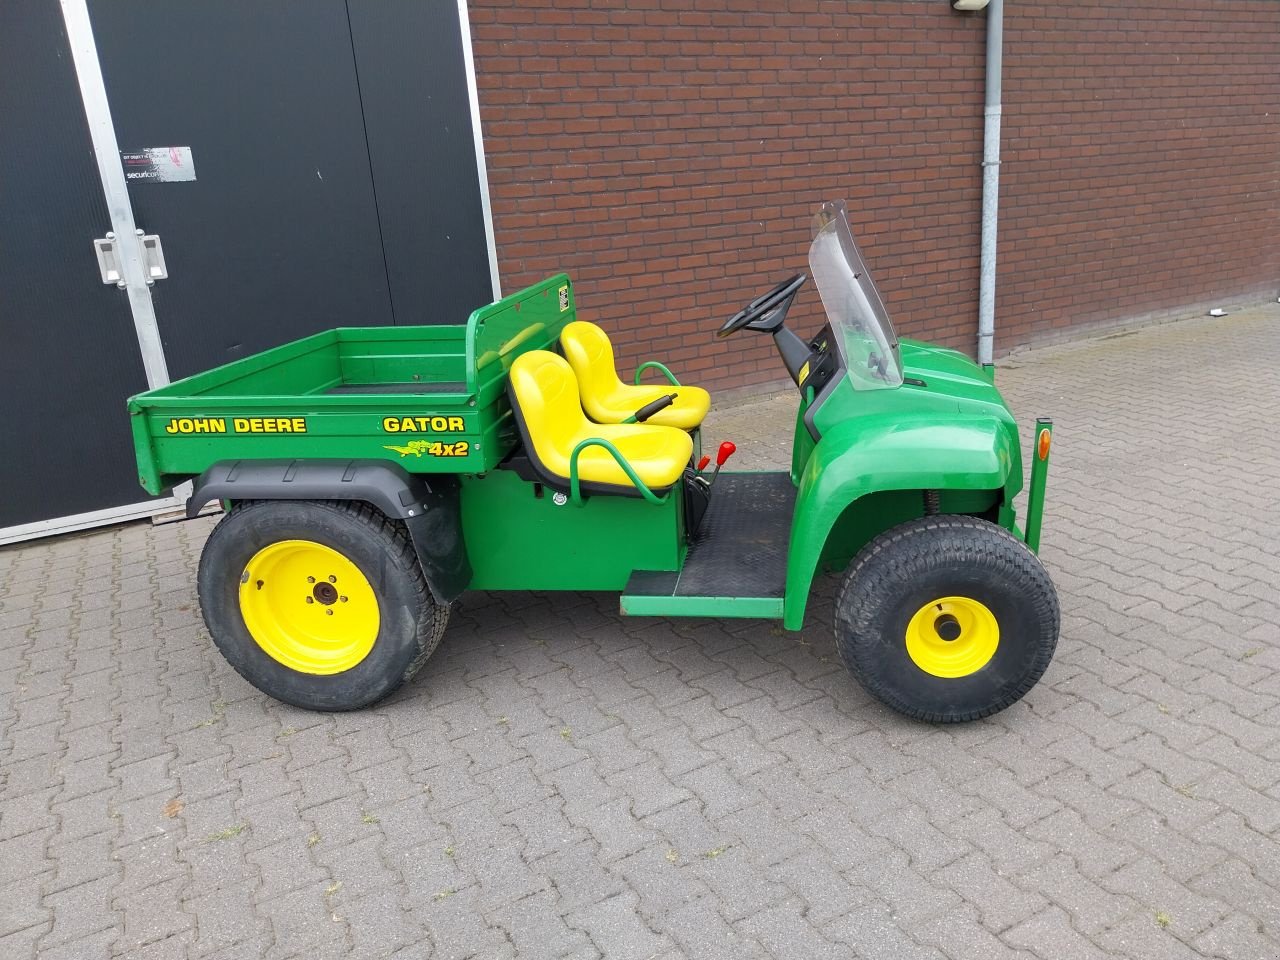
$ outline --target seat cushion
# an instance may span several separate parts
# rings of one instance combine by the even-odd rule
[[[691,430],[699,426],[709,410],[710,396],[706,390],[695,386],[673,386],[664,384],[633,386],[619,383],[615,389],[607,394],[582,395],[589,417],[601,423],[618,423],[631,416],[644,405],[665,395],[676,394],[675,403],[651,416],[645,423]]]
[[[645,485],[652,490],[663,490],[675,484],[692,457],[692,441],[688,433],[671,427],[617,424],[593,424],[578,438],[597,437],[613,444],[632,467]],[[632,486],[630,479],[607,450],[597,445],[583,450],[579,457],[579,476],[584,482],[625,486]],[[563,466],[563,476],[567,477],[569,464],[566,456]]]

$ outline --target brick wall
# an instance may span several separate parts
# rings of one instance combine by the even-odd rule
[[[859,238],[900,332],[972,350],[976,324],[985,17],[953,13],[947,0],[852,2],[773,0],[471,0],[470,8],[500,268],[507,292],[562,268],[575,278],[581,314],[611,331],[625,367],[650,356],[668,360],[692,381],[722,388],[778,379],[782,373],[767,337],[747,332],[716,342],[710,333],[746,301],[805,265],[810,215],[823,199],[846,197]],[[1214,3],[1017,0],[1006,11],[1005,135],[997,351],[1067,327],[1275,289],[1280,268],[1278,249],[1280,5],[1273,0],[1224,0]],[[817,327],[822,309],[810,285],[791,314],[802,331]]]
[[[1027,3],[1016,0],[1007,6],[998,304],[999,344],[1006,348],[1047,333],[1122,317],[1280,294],[1280,2],[1260,0]]]

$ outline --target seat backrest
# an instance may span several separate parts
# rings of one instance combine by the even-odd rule
[[[595,324],[585,321],[573,321],[565,326],[560,335],[561,346],[577,378],[588,412],[597,417],[592,407],[592,398],[609,396],[622,385],[616,371],[612,346],[607,334]]]
[[[513,363],[509,375],[514,404],[538,459],[555,474],[568,476],[568,459],[577,440],[583,433],[587,420],[581,406],[578,385],[574,372],[563,358],[549,351],[535,350],[520,355]]]

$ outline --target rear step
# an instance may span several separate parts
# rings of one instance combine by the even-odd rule
[[[619,602],[623,614],[641,616],[696,616],[777,619],[782,618],[788,544],[796,492],[787,472],[721,473],[714,487],[709,508],[680,572],[638,571],[632,574]]]

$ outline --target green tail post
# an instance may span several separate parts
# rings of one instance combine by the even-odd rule
[[[1032,447],[1032,465],[1028,499],[1025,540],[1031,550],[1038,552],[1039,546],[1044,499],[1052,437],[1053,423],[1051,418],[1037,418]]]

